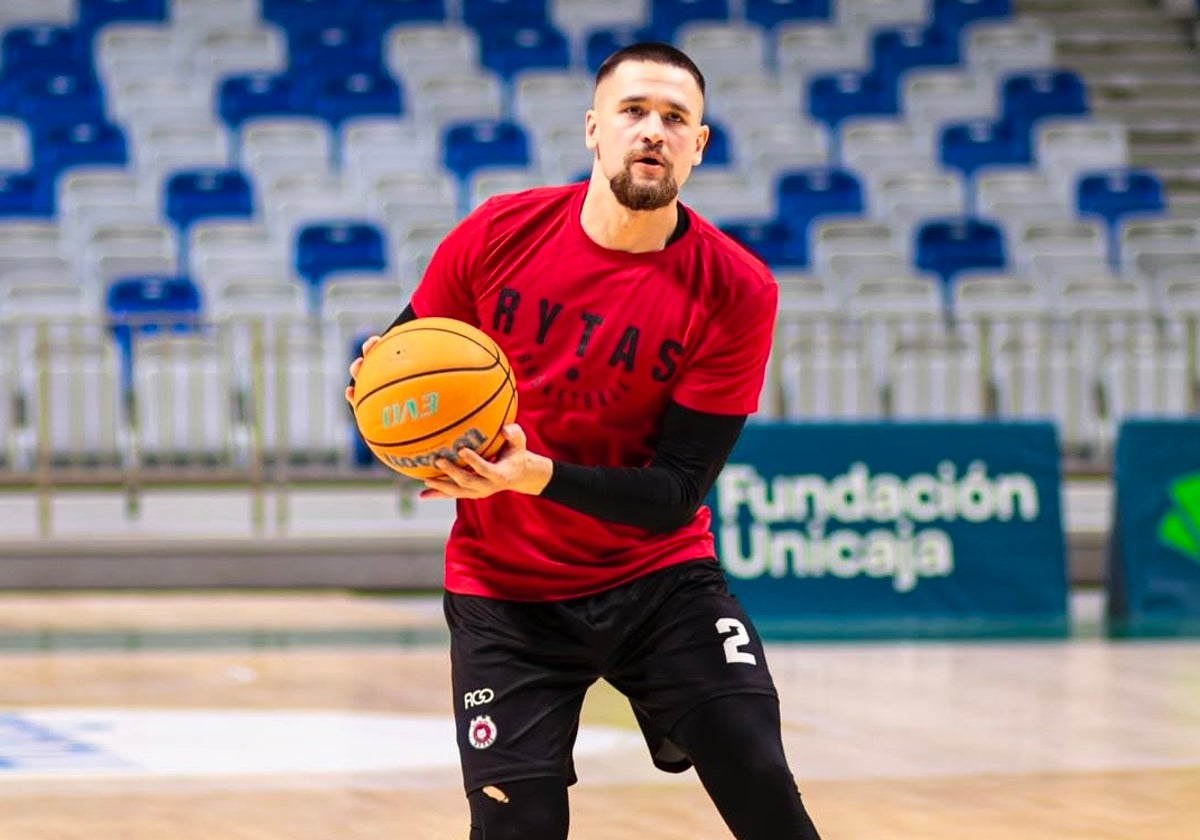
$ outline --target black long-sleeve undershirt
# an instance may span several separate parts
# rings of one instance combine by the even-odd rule
[[[407,322],[414,320],[419,317],[415,312],[409,303],[405,308],[393,321],[381,335],[386,333],[389,330]]]
[[[591,467],[554,461],[552,477],[541,496],[600,519],[636,526],[659,534],[677,529],[690,521],[722,469],[747,419],[744,415],[719,415],[695,411],[671,401],[665,413],[659,442],[647,467]]]
[[[721,415],[692,410],[672,401],[665,410],[659,440],[648,467],[585,466],[554,460],[552,478],[542,493],[542,497],[599,519],[639,527],[654,533],[666,533],[686,525],[702,503],[728,458],[747,420],[746,415]],[[410,304],[390,325],[388,329],[418,318]]]

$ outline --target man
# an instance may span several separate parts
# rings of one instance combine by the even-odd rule
[[[514,366],[519,386],[519,421],[505,429],[506,445],[494,463],[464,449],[456,462],[438,462],[446,476],[428,480],[422,496],[460,500],[446,549],[445,610],[449,627],[458,742],[471,816],[471,840],[562,840],[568,833],[568,786],[576,781],[571,754],[585,692],[601,676],[628,697],[657,766],[672,773],[692,767],[738,840],[812,840],[819,837],[801,802],[782,748],[778,700],[760,639],[739,604],[731,597],[714,554],[709,511],[702,502],[758,401],[773,330],[778,288],[763,264],[677,201],[678,190],[703,154],[709,131],[702,122],[705,81],[689,57],[667,44],[642,43],[617,51],[597,70],[593,107],[585,115],[585,142],[595,155],[589,182],[491,198],[446,236],[398,323],[417,317],[449,316],[478,326],[495,338]]]

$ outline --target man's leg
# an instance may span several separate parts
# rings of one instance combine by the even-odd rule
[[[777,694],[760,635],[738,601],[730,594],[724,574],[714,560],[682,564],[640,580],[622,619],[628,630],[621,656],[605,675],[611,684],[629,697],[656,766],[667,772],[680,772],[693,765],[710,796],[738,840],[817,840],[818,834],[804,808],[784,754]]]
[[[491,786],[473,792],[468,796],[471,818],[471,831],[469,840],[567,840],[569,824],[568,796],[566,780],[559,778],[542,778]]]
[[[691,760],[703,785],[737,840],[819,840],[819,835],[804,807],[783,750],[778,702],[774,697],[759,695],[727,695],[702,704],[684,716],[671,734],[671,738]]]
[[[464,785],[471,813],[471,840],[563,840],[567,837],[568,813],[566,789],[575,779],[572,751],[586,690],[595,680],[595,666],[586,661],[590,651],[578,642],[567,607],[555,604],[522,604],[446,593],[443,604],[451,637],[450,651],[452,695]]]

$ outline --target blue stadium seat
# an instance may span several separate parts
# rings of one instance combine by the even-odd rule
[[[755,254],[768,265],[774,268],[798,268],[807,265],[807,249],[804,237],[795,235],[789,226],[778,220],[731,223],[720,225],[721,230]]]
[[[261,18],[275,24],[290,34],[319,30],[328,27],[352,23],[359,19],[359,15],[362,5],[362,0],[261,0]]]
[[[90,165],[111,165],[122,166],[129,162],[129,152],[124,132],[117,126],[104,121],[57,125],[40,134],[34,148],[34,161],[41,189],[46,191],[43,199],[48,207],[53,207],[54,197],[54,180],[65,170],[75,166]]]
[[[96,122],[105,119],[103,91],[90,69],[65,67],[57,69],[38,67],[0,81],[0,113],[14,114],[26,120],[33,135],[39,135],[58,126],[80,122]]]
[[[1086,86],[1080,76],[1071,71],[1049,68],[1009,74],[1001,82],[1001,107],[1002,119],[1013,127],[1019,139],[1031,145],[1031,129],[1034,122],[1045,116],[1086,114],[1088,110]]]
[[[570,47],[565,35],[548,24],[537,25],[505,26],[495,25],[480,31],[480,64],[493,71],[503,79],[511,79],[516,73],[529,69],[567,69],[570,65]]]
[[[993,165],[1028,164],[1033,160],[1027,139],[1017,134],[1013,126],[1008,123],[977,120],[947,125],[942,130],[939,145],[939,160],[946,166],[959,170],[966,176],[970,176],[980,167]]]
[[[1159,212],[1166,209],[1166,202],[1162,183],[1157,176],[1147,171],[1117,169],[1083,173],[1077,182],[1077,209],[1080,216],[1095,215],[1102,217],[1111,226],[1127,213]]]
[[[461,12],[464,23],[482,33],[493,27],[511,27],[515,24],[534,26],[548,25],[547,0],[462,0]]]
[[[440,22],[446,18],[446,0],[365,0],[362,11],[364,28],[368,31],[382,33],[388,28],[399,23]]]
[[[706,118],[705,123],[710,127],[710,136],[703,153],[703,162],[709,165],[729,165],[734,163],[734,154],[730,144],[729,133],[721,123],[713,119]]]
[[[668,43],[674,42],[676,32],[682,25],[696,21],[728,21],[730,16],[729,4],[728,0],[650,0],[650,12],[647,33],[650,38]]]
[[[252,217],[255,210],[252,185],[245,175],[238,170],[218,169],[202,169],[173,172],[164,185],[164,213],[181,232],[186,231],[196,220],[215,217]]]
[[[587,69],[593,75],[608,56],[620,49],[646,39],[650,34],[645,28],[633,26],[620,26],[594,30],[587,35],[585,43],[585,58]]]
[[[806,19],[822,20],[829,18],[832,4],[831,0],[744,0],[744,16],[746,21],[770,29],[780,23]]]
[[[152,21],[159,22],[167,20],[167,0],[80,0],[79,5],[78,27],[84,38],[89,40],[96,30],[108,23],[119,21]]]
[[[88,67],[90,53],[86,39],[81,38],[78,31],[70,26],[34,25],[13,27],[5,31],[0,41],[0,77],[11,78],[30,69],[41,68],[57,71],[73,68],[81,70]]]
[[[0,173],[0,217],[13,216],[50,216],[53,212],[53,199],[49,198],[51,191],[42,187],[36,175],[32,173]]]
[[[252,73],[243,75],[230,76],[221,80],[218,90],[218,114],[229,127],[237,129],[243,121],[252,117],[267,116],[294,115],[302,111],[297,105],[298,96],[296,78],[287,74]]]
[[[291,31],[288,37],[288,71],[301,80],[314,76],[322,78],[332,75],[344,76],[357,72],[383,72],[381,37],[377,31],[372,32],[356,22],[335,24]]]
[[[41,173],[56,175],[64,169],[74,165],[93,164],[123,165],[128,162],[128,150],[124,133],[118,126],[106,121],[81,121],[56,126],[39,135],[34,151],[35,165]]]
[[[443,164],[464,183],[477,169],[495,166],[527,166],[530,161],[528,138],[523,129],[514,122],[502,120],[479,120],[452,123],[443,130]]]
[[[136,276],[121,278],[112,282],[107,290],[105,304],[113,336],[121,357],[123,387],[128,391],[132,382],[132,345],[137,336],[163,332],[190,332],[198,330],[202,304],[199,288],[187,276]]]
[[[827,74],[818,74],[809,78],[808,109],[812,117],[833,129],[849,116],[892,115],[898,113],[896,98],[874,74],[854,71],[843,71]],[[836,131],[830,135],[836,137]]]
[[[1168,208],[1162,181],[1152,172],[1130,169],[1113,169],[1109,170],[1084,172],[1079,177],[1076,188],[1076,209],[1080,217],[1096,216],[1102,218],[1106,224],[1108,233],[1108,248],[1110,260],[1115,266],[1119,261],[1119,228],[1122,218],[1129,214],[1154,214],[1163,212]]]
[[[384,115],[397,117],[403,113],[404,105],[401,87],[393,77],[383,72],[356,72],[343,75],[325,77],[321,83],[311,110],[335,128],[348,119],[369,115]]]
[[[350,456],[352,465],[363,468],[382,467],[382,463],[375,456],[366,444],[355,422],[348,423],[351,447]],[[362,345],[372,333],[363,331],[352,338],[347,359],[347,365],[362,355]]]
[[[312,290],[317,290],[327,275],[333,272],[347,270],[375,271],[383,269],[387,266],[385,237],[379,228],[367,222],[341,221],[303,225],[296,233],[295,256],[297,273],[309,283]]]
[[[809,228],[812,220],[825,215],[860,215],[864,209],[863,187],[854,173],[835,167],[813,167],[784,173],[778,179],[776,187],[777,205],[777,219],[790,229],[802,264],[807,264]]]
[[[872,38],[872,73],[878,80],[884,96],[883,102],[893,111],[898,110],[900,78],[905,71],[917,67],[957,65],[959,60],[957,38],[947,36],[937,28],[914,25],[882,29],[875,32]]]
[[[957,39],[965,25],[974,21],[989,18],[1008,18],[1011,14],[1011,0],[934,0],[932,12],[932,25],[941,31],[945,36]]]
[[[106,293],[106,310],[113,322],[114,330],[124,330],[126,335],[136,332],[148,333],[175,326],[178,322],[190,327],[201,310],[201,299],[198,287],[186,276],[167,276],[150,275],[119,278],[111,283]]]
[[[918,269],[939,275],[943,282],[947,304],[951,301],[952,285],[957,273],[968,270],[1003,270],[1006,265],[1006,252],[1003,233],[997,225],[981,219],[970,217],[955,217],[928,220],[918,226],[915,238],[915,262]]]

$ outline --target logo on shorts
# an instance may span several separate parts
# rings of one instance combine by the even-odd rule
[[[477,749],[486,749],[494,743],[497,733],[496,727],[490,716],[484,715],[471,719],[469,726],[469,739],[471,746]]]
[[[484,705],[492,702],[495,697],[495,693],[490,687],[476,690],[464,693],[464,707],[465,709],[480,705]]]

